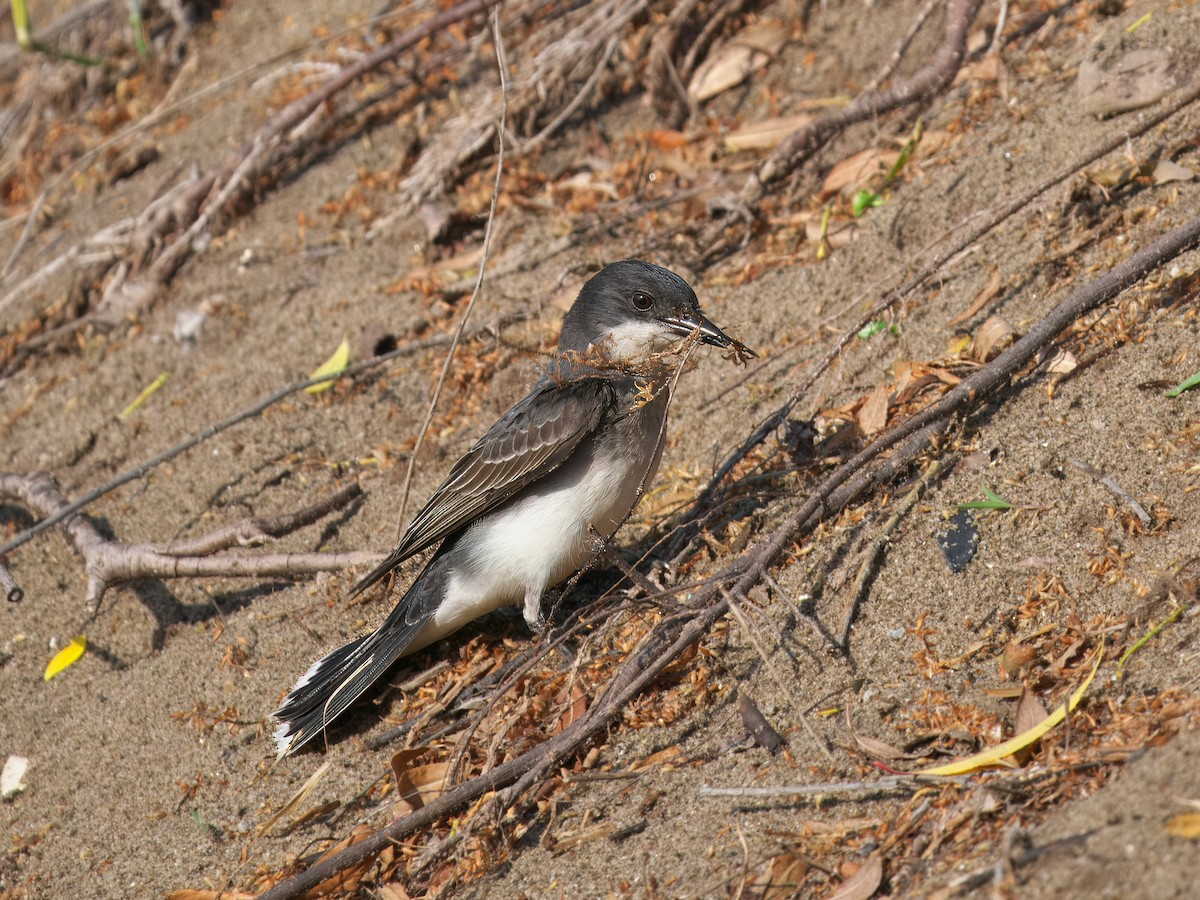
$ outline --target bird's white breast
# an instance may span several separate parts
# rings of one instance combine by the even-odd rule
[[[564,464],[504,506],[473,523],[454,549],[454,564],[443,601],[436,612],[430,637],[443,635],[485,613],[507,604],[519,604],[565,579],[587,562],[599,538],[608,539],[615,533],[654,474],[659,460],[660,436],[666,404],[665,397],[642,417],[641,427],[626,429],[627,433],[595,436],[584,441]]]

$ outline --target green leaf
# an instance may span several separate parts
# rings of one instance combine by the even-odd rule
[[[865,189],[861,189],[854,194],[852,198],[852,211],[855,218],[861,217],[867,209],[881,207],[885,203],[884,199],[881,195]]]
[[[1177,397],[1186,391],[1200,386],[1200,372],[1198,372],[1182,382],[1170,391],[1167,391],[1165,395],[1172,398]]]
[[[898,336],[900,333],[900,326],[896,324],[890,324],[881,320],[873,320],[858,331],[858,336],[861,340],[865,341],[869,340],[876,335],[886,331]]]
[[[913,154],[923,135],[923,120],[919,118],[914,126],[910,138],[902,149],[896,161],[889,171],[885,180],[885,184],[894,180],[911,160]]]
[[[989,489],[981,483],[981,488],[988,500],[983,501],[976,501],[954,505],[956,509],[962,510],[967,509],[1002,510],[1014,509],[1014,505]]]

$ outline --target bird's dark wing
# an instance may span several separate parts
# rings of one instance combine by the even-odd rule
[[[446,479],[412,521],[395,550],[381,564],[358,583],[350,595],[360,594],[406,559],[431,546],[503,503],[525,486],[541,478],[562,464],[585,436],[594,431],[617,397],[614,388],[605,378],[582,378],[561,383],[547,378],[496,422],[467,454],[456,463]]]

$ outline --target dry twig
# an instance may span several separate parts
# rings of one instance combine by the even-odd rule
[[[349,482],[319,502],[294,513],[268,518],[255,517],[238,522],[191,541],[163,544],[128,544],[105,538],[91,521],[82,516],[68,514],[61,524],[83,558],[88,577],[84,600],[87,613],[94,616],[106,590],[119,584],[149,578],[163,579],[187,577],[289,577],[377,563],[382,554],[368,552],[251,554],[230,549],[254,546],[307,526],[363,494],[357,482]],[[48,518],[71,506],[48,473],[38,472],[27,475],[0,472],[0,496],[18,500],[30,509]]]

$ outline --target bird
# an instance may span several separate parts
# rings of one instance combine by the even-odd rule
[[[485,614],[506,605],[521,606],[525,620],[535,632],[542,628],[542,599],[546,591],[566,580],[612,539],[657,471],[663,446],[670,395],[682,355],[697,342],[727,349],[742,363],[756,354],[705,318],[692,287],[677,274],[648,262],[632,259],[610,263],[587,281],[564,318],[557,348],[531,392],[502,415],[455,465],[402,535],[397,547],[350,591],[351,599],[381,581],[407,559],[437,545],[425,566],[380,626],[319,658],[299,680],[273,714],[275,750],[281,759],[323,732],[398,659],[426,647]]]

